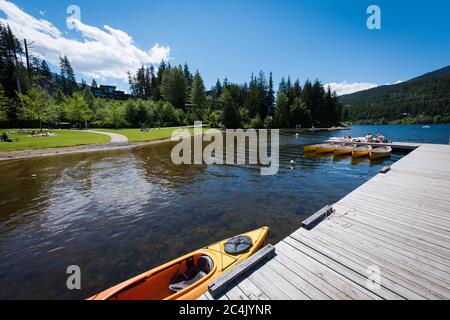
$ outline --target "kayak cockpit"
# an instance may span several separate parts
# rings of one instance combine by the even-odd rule
[[[213,259],[209,255],[198,253],[179,261],[177,261],[163,269],[157,271],[130,284],[110,296],[107,300],[159,300],[172,299],[186,291],[198,286],[207,280],[208,276],[212,274],[215,267]]]
[[[208,256],[205,255],[198,258],[198,263],[188,268],[186,272],[181,272],[174,276],[170,282],[169,289],[174,292],[179,292],[186,289],[205,278],[212,271],[214,267],[214,263],[212,259]]]

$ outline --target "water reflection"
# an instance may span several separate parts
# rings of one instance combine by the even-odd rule
[[[342,162],[351,163],[352,157],[351,155],[336,155],[333,157],[333,161],[339,163],[337,162]]]
[[[67,299],[81,299],[160,264],[197,248],[236,234],[266,225],[271,228],[270,242],[276,243],[299,227],[302,220],[325,205],[339,200],[378,172],[380,166],[391,164],[401,157],[395,156],[376,164],[365,158],[355,166],[350,156],[342,159],[330,155],[316,156],[303,154],[303,145],[322,142],[322,137],[283,134],[280,149],[280,170],[277,176],[262,177],[258,166],[174,166],[170,159],[172,144],[150,146],[129,150],[63,156],[0,163],[0,286],[0,298]],[[83,277],[82,290],[73,292],[66,289],[66,267],[74,264],[81,267]],[[291,170],[291,159],[298,164]],[[23,289],[20,283],[27,283],[27,290]]]
[[[133,149],[132,152],[138,162],[137,164],[142,171],[145,172],[145,176],[149,183],[158,184],[167,188],[176,188],[191,184],[193,176],[200,175],[204,173],[206,166],[199,165],[185,166],[176,166],[171,160],[171,152],[175,144],[173,143],[166,143],[168,144],[144,147]]]

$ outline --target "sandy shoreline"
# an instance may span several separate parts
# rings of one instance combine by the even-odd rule
[[[41,149],[37,149],[14,151],[10,151],[0,152],[0,161],[16,160],[33,158],[40,157],[49,157],[53,156],[75,154],[97,152],[119,150],[123,150],[130,149],[142,146],[153,145],[171,142],[171,138],[146,142],[126,143],[110,143],[98,145],[86,145],[69,147],[65,147]]]

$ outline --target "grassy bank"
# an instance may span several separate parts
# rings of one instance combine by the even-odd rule
[[[162,128],[160,129],[152,129],[148,132],[143,132],[139,129],[115,129],[117,130],[109,129],[96,129],[96,131],[100,131],[105,132],[114,133],[126,136],[130,142],[147,142],[167,139],[171,137],[173,132],[181,128]],[[193,128],[189,130],[193,133]]]
[[[18,130],[11,129],[9,130],[0,130],[0,133],[7,132],[9,137],[14,140],[17,139],[20,141],[10,143],[0,142],[0,151],[15,151],[35,149],[40,149],[60,147],[70,147],[83,145],[108,143],[111,139],[107,136],[99,134],[83,132],[84,131],[58,130],[53,130],[49,131],[56,134],[56,136],[42,137],[37,137],[33,138],[29,137],[30,131],[26,134],[9,133],[9,132]]]
[[[2,129],[0,133],[7,132],[9,137],[14,140],[18,139],[18,142],[7,143],[2,141],[0,144],[0,152],[31,150],[52,148],[61,147],[70,147],[95,144],[102,144],[110,142],[111,138],[105,135],[75,130],[52,130],[49,132],[57,135],[55,136],[29,138],[32,129],[28,129],[26,134],[10,133],[20,131],[17,129]],[[169,139],[174,131],[181,129],[179,128],[162,128],[160,129],[153,129],[148,132],[143,132],[139,129],[95,129],[95,131],[120,134],[127,137],[130,142],[148,142]],[[193,134],[193,129],[189,129]]]

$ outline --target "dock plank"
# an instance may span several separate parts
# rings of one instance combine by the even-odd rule
[[[399,242],[395,239],[385,237],[381,237],[377,234],[373,233],[369,230],[360,228],[354,228],[351,226],[343,227],[339,224],[333,224],[326,225],[332,228],[343,229],[343,232],[356,237],[362,240],[369,245],[376,245],[382,248],[399,254],[403,254],[413,259],[416,259],[421,262],[442,271],[449,272],[450,268],[450,261],[446,259],[443,259],[438,256],[419,250],[403,241]]]
[[[358,274],[354,273],[350,270],[341,267],[337,268],[337,265],[333,263],[332,259],[328,259],[327,257],[312,257],[302,251],[309,253],[314,252],[305,246],[298,246],[297,242],[292,242],[290,238],[286,238],[284,241],[277,245],[278,248],[304,265],[326,281],[330,286],[334,287],[348,295],[351,299],[356,300],[379,299],[379,297],[366,289],[364,286],[366,279]]]
[[[250,300],[252,300],[256,301],[261,300],[270,300],[268,296],[264,293],[252,282],[248,279],[246,279],[238,283],[237,286]]]
[[[401,276],[406,279],[438,294],[441,298],[446,296],[450,299],[450,294],[447,290],[448,284],[448,273],[443,271],[439,271],[432,267],[428,266],[402,254],[395,254],[385,249],[381,250],[375,245],[366,245],[362,239],[355,237],[349,237],[347,234],[343,236],[339,236],[335,233],[333,239],[337,245],[347,248],[358,256],[364,257],[375,265],[382,265],[385,270],[391,270],[394,275]],[[334,234],[324,229],[320,230],[326,235]]]
[[[372,289],[367,288],[367,274],[368,268],[376,264],[364,258],[356,255],[348,250],[344,250],[325,240],[321,234],[320,238],[308,238],[304,232],[299,238],[297,234],[292,235],[291,245],[303,244],[302,249],[321,260],[328,259],[330,267],[339,273],[347,277],[353,282],[363,288],[370,291],[370,296],[374,298],[379,297],[385,299],[396,300],[404,298],[402,297],[413,299],[424,299],[422,296],[411,290],[406,290],[396,281],[392,281],[393,275],[388,271],[383,272],[386,278],[384,282],[385,286],[375,291]]]
[[[235,286],[228,291],[226,295],[227,296],[229,300],[236,301],[243,301],[250,300],[248,296],[238,287],[240,286]]]
[[[402,234],[385,229],[381,226],[374,223],[366,223],[353,219],[350,217],[342,217],[339,222],[335,222],[333,223],[347,229],[353,228],[353,229],[374,239],[380,239],[384,241],[388,241],[393,245],[399,246],[407,249],[413,252],[417,252],[427,257],[431,257],[432,259],[436,259],[443,265],[450,265],[449,250],[445,250],[445,248],[439,247],[423,240],[402,235]]]

